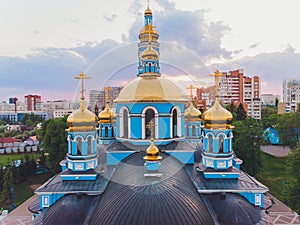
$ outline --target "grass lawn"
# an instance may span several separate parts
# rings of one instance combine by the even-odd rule
[[[35,174],[28,178],[27,181],[24,182],[15,186],[15,207],[19,206],[21,204],[34,194],[34,191],[31,189],[31,185],[36,184],[42,184],[55,174],[48,172],[47,173],[41,174]]]
[[[15,161],[16,160],[23,160],[26,154],[29,154],[30,158],[33,156],[35,158],[39,158],[40,154],[38,153],[24,153],[20,154],[11,154],[3,155],[5,154],[0,155],[0,165],[3,165],[4,166],[11,162]]]
[[[285,200],[285,193],[284,182],[287,181],[286,170],[286,157],[275,157],[263,152],[261,152],[262,167],[261,171],[256,177],[259,181],[268,187],[270,191],[270,193],[280,200],[283,201]]]

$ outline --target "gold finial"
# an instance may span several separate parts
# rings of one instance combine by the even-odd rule
[[[112,88],[108,86],[104,88],[105,92],[105,95],[106,103],[110,102],[109,101],[109,91],[113,89]]]
[[[81,94],[81,100],[84,100],[85,99],[84,94],[85,91],[84,86],[84,79],[90,79],[90,77],[85,75],[83,72],[78,76],[73,77],[76,79],[81,79],[82,84],[82,88],[80,92],[81,92],[82,96]]]
[[[216,97],[219,97],[219,77],[225,76],[224,74],[219,72],[219,70],[216,70],[214,74],[210,74],[210,76],[214,76],[215,78],[215,84],[216,88],[215,93],[216,91]]]
[[[190,90],[190,97],[189,95],[191,102],[193,98],[193,92],[192,94],[193,89],[197,89],[198,88],[192,85],[191,85],[188,87],[186,88]]]
[[[151,139],[154,139],[154,129],[155,125],[153,121],[150,121],[149,124],[146,125],[146,128],[150,129],[151,135]]]

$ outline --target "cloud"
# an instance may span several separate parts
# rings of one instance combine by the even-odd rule
[[[227,59],[233,53],[221,47],[221,38],[230,30],[229,26],[225,25],[221,22],[208,22],[205,17],[205,11],[201,10],[191,11],[185,11],[175,8],[174,4],[166,0],[158,2],[163,9],[156,13],[154,11],[154,23],[160,35],[159,41],[172,42],[176,42],[179,44],[184,46],[202,56],[204,60],[208,60],[214,57],[218,58],[222,57]],[[135,22],[134,22],[129,30],[128,40],[131,42],[138,42],[138,33],[143,25],[143,16],[138,16]],[[141,6],[135,1],[133,5],[135,9]],[[139,12],[141,12],[142,8],[139,8]]]
[[[42,99],[51,99],[64,98],[64,96],[71,97],[75,90],[74,87],[77,81],[73,81],[73,77],[86,69],[95,59],[108,51],[118,45],[118,43],[112,40],[106,40],[98,44],[92,43],[87,43],[81,46],[73,48],[48,48],[35,50],[34,54],[29,55],[22,57],[0,57],[0,71],[1,77],[6,77],[0,81],[0,95],[2,99],[6,99],[15,95],[21,99],[25,95],[33,92],[43,94]]]
[[[289,46],[284,52],[262,53],[252,57],[245,57],[241,59],[222,64],[217,64],[210,66],[211,70],[219,69],[222,71],[226,71],[240,69],[244,69],[244,74],[251,77],[256,75],[260,76],[261,82],[264,86],[261,93],[269,93],[280,94],[282,97],[282,85],[283,79],[299,77],[300,75],[299,70],[300,72],[300,54],[295,52]]]

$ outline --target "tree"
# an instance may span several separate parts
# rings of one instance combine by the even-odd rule
[[[41,133],[43,134],[42,139],[44,147],[45,152],[48,153],[47,159],[47,163],[51,170],[55,172],[58,172],[60,168],[59,166],[59,162],[63,159],[67,151],[67,134],[65,130],[67,127],[66,121],[66,117],[62,118],[57,118],[49,120],[50,121],[46,123],[46,127],[42,126],[42,129],[46,129]]]
[[[260,153],[260,147],[262,138],[262,129],[260,123],[256,120],[252,118],[248,118],[243,121],[237,121],[233,123],[235,129],[233,130],[234,134],[233,144],[233,148],[238,157],[242,159],[244,163],[240,166],[244,171],[253,176],[254,176],[259,172],[261,164]]]
[[[12,171],[10,167],[8,167],[5,172],[3,180],[3,187],[1,193],[0,202],[1,206],[3,206],[10,209],[12,201],[12,196],[11,189],[14,188],[14,180]]]
[[[237,108],[236,111],[236,120],[243,121],[247,118],[247,114],[244,108],[242,103],[240,103]]]
[[[288,182],[289,188],[289,204],[293,209],[299,213],[300,213],[300,169],[299,165],[300,159],[300,144],[299,142],[297,148],[291,151],[287,158],[287,173],[289,184]]]
[[[300,113],[296,112],[297,113],[287,113],[280,116],[278,120],[278,125],[276,129],[277,129],[280,140],[283,146],[288,146],[293,149],[297,146],[298,139],[299,135],[300,125]]]

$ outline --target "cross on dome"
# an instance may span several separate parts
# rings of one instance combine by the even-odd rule
[[[216,97],[219,97],[219,77],[225,76],[224,74],[219,72],[219,70],[217,70],[213,73],[215,74],[210,74],[210,76],[214,76],[215,78],[215,84],[216,88],[215,93],[216,91]]]
[[[107,104],[109,101],[109,91],[113,89],[112,88],[108,86],[106,87],[104,87],[105,93],[105,97]]]
[[[85,92],[84,85],[84,79],[90,79],[90,77],[85,75],[83,72],[78,76],[73,77],[76,79],[81,79],[82,85],[81,91],[80,91],[82,95],[81,96],[81,100],[84,100],[85,99],[84,92]]]
[[[197,89],[198,88],[192,85],[191,85],[188,87],[186,88],[190,90],[190,100],[194,99],[193,98],[193,92],[192,94],[193,89]]]

